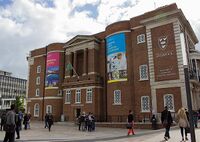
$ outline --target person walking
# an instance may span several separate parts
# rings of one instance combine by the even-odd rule
[[[189,128],[189,122],[187,117],[186,112],[184,108],[180,108],[178,111],[177,116],[177,121],[181,131],[182,141],[184,141],[184,132],[183,132],[185,129],[185,140],[188,140],[187,135],[186,127],[187,128]]]
[[[16,113],[15,121],[16,125],[16,130],[15,128],[17,136],[16,139],[20,139],[20,131],[21,123],[21,119],[19,114],[17,110]]]
[[[198,112],[194,110],[192,111],[193,113],[192,117],[193,116],[194,127],[197,128],[198,128]]]
[[[0,129],[2,132],[3,128],[3,127],[6,121],[6,113],[3,112],[1,116],[1,127]]]
[[[11,106],[11,110],[7,112],[6,117],[6,122],[4,126],[4,130],[6,131],[5,135],[4,140],[3,142],[14,142],[15,140],[15,112],[14,108],[15,110],[15,106],[13,103]]]
[[[51,131],[51,127],[53,124],[53,115],[51,114],[48,115],[48,121],[47,119],[48,124],[49,132]]]
[[[164,128],[165,126],[165,133],[164,138],[167,142],[168,139],[170,139],[170,137],[169,133],[171,125],[173,121],[171,114],[171,113],[172,112],[168,111],[168,107],[166,105],[164,111],[162,111],[161,116],[161,121],[163,125]]]
[[[27,126],[28,120],[27,112],[24,116],[23,125],[24,123],[24,129],[27,130]]]
[[[86,119],[86,115],[85,112],[82,112],[82,116],[81,114],[78,118],[78,120],[79,124],[78,122],[79,126],[79,132],[80,130],[85,131],[87,129],[85,124],[86,122],[85,123]]]
[[[44,128],[48,128],[48,114],[46,112],[45,119],[45,124]]]
[[[133,136],[135,134],[134,131],[133,127],[134,125],[134,121],[133,114],[132,110],[129,110],[129,114],[127,120],[127,127],[128,131],[127,136],[131,135],[130,134],[131,132]]]

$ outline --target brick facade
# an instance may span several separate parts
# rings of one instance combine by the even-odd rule
[[[93,112],[98,121],[125,121],[129,110],[133,110],[135,115],[136,121],[142,121],[145,117],[149,117],[153,113],[159,114],[164,109],[164,95],[169,94],[173,94],[174,108],[175,113],[180,106],[186,106],[186,97],[184,79],[182,53],[180,43],[180,34],[183,27],[187,33],[188,39],[197,44],[198,41],[190,25],[186,20],[181,10],[177,8],[176,4],[172,4],[130,19],[126,21],[117,22],[107,26],[103,32],[88,36],[77,36],[65,43],[61,44],[51,44],[44,48],[32,50],[29,59],[30,68],[29,75],[28,108],[33,117],[34,115],[34,104],[38,103],[40,107],[39,116],[32,118],[42,120],[46,111],[46,106],[51,105],[53,114],[57,120],[60,120],[60,116],[64,115],[66,120],[73,121],[82,112]],[[127,66],[127,71],[122,73],[128,74],[124,81],[120,81],[108,82],[110,77],[107,72],[108,68],[107,63],[108,56],[107,45],[107,39],[121,33],[125,36],[125,54]],[[56,89],[51,89],[45,88],[46,66],[46,62],[48,53],[59,52],[59,81]],[[114,91],[118,89],[121,93],[120,102],[114,103]],[[87,89],[92,89],[92,102],[86,102]],[[147,76],[144,80],[141,76],[141,64],[146,68]],[[41,81],[39,86],[35,85],[35,78],[40,75]],[[144,35],[144,42],[138,43],[138,35]],[[38,86],[41,91],[40,96],[35,96],[35,90]],[[70,91],[70,101],[66,103],[66,97],[67,91]],[[36,69],[39,64],[42,69],[40,74],[36,74]],[[80,90],[81,96],[77,103],[77,90]],[[71,70],[66,66],[71,64],[74,70]],[[140,104],[148,98],[146,104]],[[30,64],[31,59],[35,62]],[[189,49],[188,45],[186,48]]]

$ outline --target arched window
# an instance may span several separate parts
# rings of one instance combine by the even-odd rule
[[[145,64],[139,66],[140,80],[148,80],[148,66]]]
[[[150,97],[148,96],[142,96],[141,99],[141,112],[150,112]]]
[[[174,98],[173,94],[165,94],[164,97],[164,107],[167,106],[169,111],[170,111],[174,112],[175,108],[174,107]]]
[[[117,105],[121,105],[121,90],[114,90],[114,104]]]
[[[34,106],[34,117],[39,117],[39,104],[37,102]]]
[[[52,113],[52,105],[47,105],[46,108],[46,113]]]

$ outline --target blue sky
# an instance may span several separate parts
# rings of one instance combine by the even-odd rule
[[[0,0],[0,46],[1,50],[0,54],[1,58],[0,63],[0,69],[12,72],[14,76],[18,77],[27,78],[28,67],[26,57],[31,50],[43,47],[51,43],[58,42],[65,42],[79,34],[92,34],[104,31],[106,26],[115,22],[123,20],[128,20],[131,18],[152,10],[159,7],[176,2],[178,7],[181,8],[186,17],[192,26],[198,38],[200,39],[200,24],[199,7],[195,0],[166,0],[168,1],[160,0],[86,0]],[[200,49],[199,44],[196,49]]]

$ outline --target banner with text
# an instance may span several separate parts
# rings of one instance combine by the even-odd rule
[[[46,89],[49,89],[58,88],[59,76],[59,60],[60,56],[59,52],[50,52],[52,53],[48,53],[46,63],[46,81],[45,85]]]
[[[126,52],[126,46],[125,35],[124,33],[120,33],[118,34],[117,34],[110,36],[106,38],[106,43],[107,61],[107,67],[108,79],[108,83],[116,82],[121,81],[127,81],[127,69]]]

